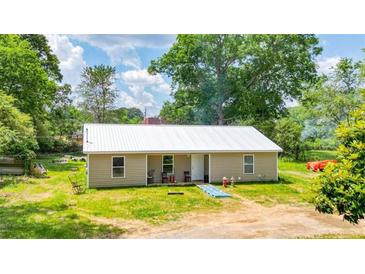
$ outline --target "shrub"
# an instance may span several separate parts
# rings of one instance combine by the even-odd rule
[[[316,210],[322,213],[332,214],[336,212],[344,217],[345,220],[357,224],[360,219],[364,219],[365,209],[365,104],[362,104],[359,108],[351,113],[351,118],[349,122],[343,123],[335,131],[340,143],[337,150],[338,160],[338,164],[332,164],[326,167],[325,172],[318,177],[318,186],[317,195],[315,199]]]
[[[35,156],[34,150],[38,148],[35,137],[35,133],[30,116],[19,111],[14,105],[15,99],[11,96],[7,95],[0,91],[0,154],[14,155],[18,158],[26,160],[32,160]]]
[[[304,145],[301,139],[301,136],[303,128],[299,123],[290,118],[283,118],[278,120],[275,126],[274,131],[273,138],[276,142],[283,150],[283,155],[291,157],[297,160],[303,157]]]

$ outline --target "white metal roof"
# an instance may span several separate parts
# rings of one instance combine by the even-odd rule
[[[239,126],[222,126],[188,125],[134,125],[112,124],[85,124],[84,128],[83,149],[84,153],[169,153],[218,152],[278,152],[283,150],[269,139],[253,127]]]

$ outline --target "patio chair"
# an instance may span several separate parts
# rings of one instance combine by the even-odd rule
[[[72,186],[72,190],[74,194],[81,194],[83,191],[81,184],[78,182],[76,174],[71,174],[69,175],[68,176],[69,180]]]
[[[168,181],[168,177],[167,172],[161,172],[161,182],[163,183],[167,183]]]
[[[184,171],[184,182],[191,182],[191,178],[190,171]]]
[[[155,170],[153,169],[147,172],[147,183],[150,184],[154,182],[154,174]]]

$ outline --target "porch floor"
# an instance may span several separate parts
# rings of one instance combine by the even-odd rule
[[[202,181],[195,181],[191,182],[182,182],[170,183],[172,182],[164,183],[160,182],[152,183],[148,183],[147,186],[193,186],[199,184],[204,184],[204,182]]]

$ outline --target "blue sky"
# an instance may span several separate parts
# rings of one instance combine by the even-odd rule
[[[117,76],[116,84],[119,91],[119,95],[115,106],[137,107],[143,110],[146,106],[148,115],[154,115],[158,114],[163,102],[167,100],[171,100],[170,93],[170,81],[164,76],[160,75],[152,76],[148,74],[146,70],[151,60],[156,59],[164,53],[168,51],[175,39],[175,35],[47,35],[50,45],[60,60],[60,64],[61,70],[64,76],[64,82],[69,83],[75,88],[80,81],[80,74],[83,67],[101,64],[116,66]],[[360,50],[365,47],[365,35],[325,35],[318,35],[320,40],[320,44],[323,48],[323,52],[317,61],[319,73],[328,73],[331,67],[335,65],[341,57],[349,57],[355,60],[360,60],[364,58],[364,53]]]

